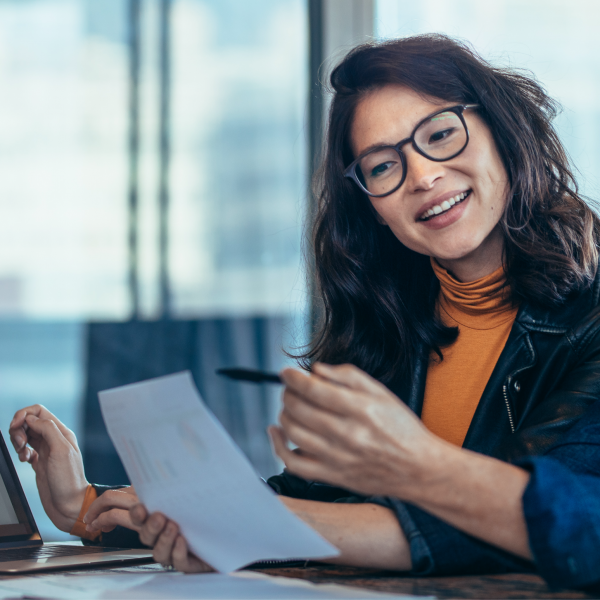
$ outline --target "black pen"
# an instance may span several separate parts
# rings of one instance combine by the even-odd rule
[[[233,367],[235,368],[222,368],[215,370],[216,374],[224,376],[231,379],[256,383],[274,383],[281,384],[283,383],[279,375],[275,373],[271,373],[259,370]]]

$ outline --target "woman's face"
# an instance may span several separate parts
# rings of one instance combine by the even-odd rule
[[[386,224],[404,245],[416,252],[433,257],[463,281],[469,281],[493,271],[502,264],[502,237],[497,226],[504,210],[508,189],[508,178],[491,133],[487,126],[474,110],[465,110],[464,116],[469,132],[469,143],[463,152],[453,159],[443,162],[434,162],[417,153],[410,143],[403,146],[407,165],[406,179],[400,188],[386,197],[369,198],[382,223]],[[428,115],[455,104],[437,99],[427,99],[402,86],[389,85],[368,95],[358,104],[351,130],[351,142],[354,155],[358,156],[374,145],[393,145],[410,136],[415,126]],[[465,194],[469,195],[446,210],[449,205],[443,202]],[[426,213],[439,205],[443,212],[427,218]]]

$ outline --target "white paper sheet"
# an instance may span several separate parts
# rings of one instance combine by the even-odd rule
[[[220,572],[230,572],[252,562],[271,559],[320,558],[337,555],[338,551],[284,506],[273,492],[257,475],[246,458],[202,401],[189,372],[185,372],[99,393],[100,404],[108,431],[137,494],[150,511],[160,511],[178,523],[192,551]]]
[[[364,589],[334,584],[315,584],[303,580],[280,577],[273,577],[253,572],[240,572],[232,575],[214,574],[193,575],[167,574],[157,576],[152,580],[135,587],[128,587],[124,593],[104,592],[101,598],[105,600],[142,600],[177,599],[194,600],[199,599],[224,600],[338,600],[401,598],[409,600],[414,597],[383,594]],[[422,596],[419,600],[425,600]]]
[[[68,600],[94,600],[102,598],[105,592],[123,597],[128,588],[141,585],[155,577],[153,574],[131,575],[112,575],[108,570],[105,574],[95,575],[76,574],[30,575],[23,577],[11,577],[0,580],[0,599],[19,598],[23,597]]]
[[[400,598],[409,599],[414,597],[382,594],[365,589],[331,584],[315,584],[302,580],[279,577],[271,577],[257,572],[243,572],[230,575],[212,573],[199,575],[186,575],[174,573],[146,574],[114,574],[109,569],[105,573],[89,575],[84,572],[63,574],[50,574],[20,577],[0,580],[0,599],[31,598],[70,600],[158,600],[169,599],[254,600],[371,599]]]

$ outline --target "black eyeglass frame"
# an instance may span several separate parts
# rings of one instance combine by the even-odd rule
[[[344,177],[352,179],[359,187],[364,192],[371,197],[378,198],[387,196],[398,190],[405,181],[407,173],[407,168],[406,157],[401,148],[408,143],[411,142],[415,151],[429,160],[436,162],[444,162],[454,158],[464,151],[469,141],[469,131],[463,115],[464,110],[479,108],[479,104],[463,104],[442,109],[423,118],[414,128],[410,137],[403,139],[395,145],[385,145],[374,148],[362,154],[351,163],[343,172]],[[417,131],[424,123],[438,115],[447,112],[452,112],[458,116],[464,127],[466,134],[466,139],[462,148],[448,158],[432,158],[419,148],[415,141],[414,137]],[[400,158],[403,170],[402,178],[396,187],[390,191],[383,194],[374,194],[368,191],[361,182],[356,172],[356,168],[361,160],[366,156],[372,153],[380,151],[385,149],[392,149],[396,151]]]

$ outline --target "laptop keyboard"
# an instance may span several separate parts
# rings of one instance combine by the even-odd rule
[[[52,546],[48,545],[34,548],[20,548],[5,550],[0,550],[0,562],[5,562],[21,560],[34,560],[42,558],[73,556],[89,554],[94,554],[124,550],[123,548],[100,547],[92,546]]]

